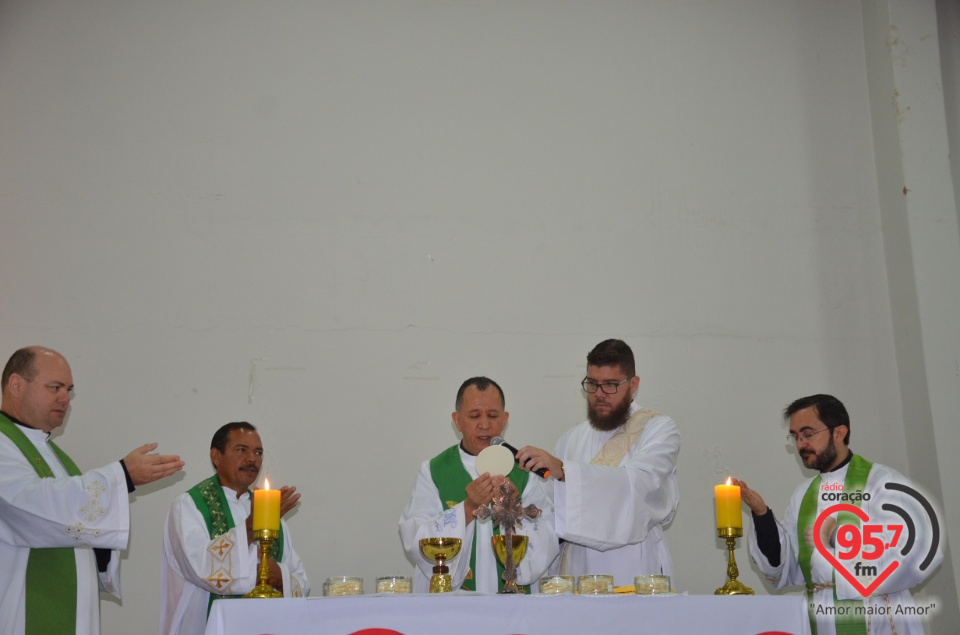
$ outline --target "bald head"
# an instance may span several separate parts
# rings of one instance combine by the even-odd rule
[[[69,408],[73,385],[71,369],[65,358],[54,350],[38,346],[21,348],[13,354],[4,368],[0,382],[2,389],[2,408],[4,412],[29,426],[49,433],[62,424]]]

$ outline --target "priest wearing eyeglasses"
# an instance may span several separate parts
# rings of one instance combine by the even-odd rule
[[[614,575],[616,585],[632,585],[635,576],[643,574],[672,574],[672,559],[663,531],[673,518],[679,502],[679,491],[675,475],[680,439],[678,428],[670,417],[641,406],[633,401],[640,383],[632,350],[623,340],[611,339],[599,343],[587,356],[587,373],[581,384],[585,393],[588,419],[570,430],[560,438],[552,454],[532,446],[522,447],[516,457],[524,470],[548,469],[553,480],[556,532],[563,542],[560,556],[553,570],[566,575],[601,573]]]
[[[850,451],[850,417],[843,403],[831,395],[819,394],[797,399],[784,410],[790,429],[788,437],[805,467],[819,473],[797,486],[781,521],[776,518],[761,496],[739,480],[741,498],[752,510],[753,530],[748,533],[750,554],[769,583],[777,589],[796,584],[806,585],[813,635],[858,634],[883,635],[923,635],[922,619],[917,615],[909,589],[929,578],[944,557],[932,529],[936,522],[923,507],[922,496],[904,476],[889,467],[872,462]],[[814,534],[819,520],[819,547]]]

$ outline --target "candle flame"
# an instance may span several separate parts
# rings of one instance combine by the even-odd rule
[[[732,478],[730,477],[728,477],[726,483],[728,486],[732,485]]]
[[[266,490],[270,490],[270,486],[269,481],[267,478],[264,478],[264,489]]]

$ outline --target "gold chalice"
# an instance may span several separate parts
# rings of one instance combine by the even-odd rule
[[[506,548],[506,535],[493,535],[492,540],[493,547],[498,560],[505,568],[503,575],[504,583],[504,589],[500,592],[507,595],[525,592],[516,583],[516,565],[524,558],[528,544],[528,537],[524,535],[512,535],[512,547],[509,553]]]
[[[430,586],[430,593],[440,593],[453,591],[452,580],[445,562],[455,557],[461,550],[462,542],[460,538],[440,537],[424,538],[419,541],[420,550],[426,559],[435,561]]]

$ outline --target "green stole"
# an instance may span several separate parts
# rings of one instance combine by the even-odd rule
[[[446,509],[452,508],[466,499],[466,488],[473,480],[462,464],[459,451],[459,445],[454,445],[430,460],[431,476],[438,489],[440,498]],[[470,571],[460,588],[476,591],[476,582],[474,578],[474,572],[476,568],[477,532],[475,527],[474,542],[470,558]],[[515,464],[508,477],[521,495],[529,479],[529,473],[522,470]],[[498,576],[498,590],[502,590],[504,585],[502,578],[504,567],[495,557]],[[522,587],[525,593],[530,594],[529,584]],[[499,527],[494,523],[494,534],[499,534]],[[464,521],[468,523],[472,520],[479,522],[478,520],[468,518]]]
[[[806,582],[808,599],[811,603],[810,616],[812,633],[816,635],[816,621],[812,605],[813,593],[813,584],[811,574],[811,558],[815,548],[807,544],[804,535],[806,528],[813,525],[816,520],[821,481],[819,474],[810,484],[801,502],[797,525],[799,552],[799,564]],[[835,614],[836,630],[837,635],[866,635],[866,627],[861,600],[837,600],[835,585],[832,590],[835,608],[847,609],[843,615]],[[863,494],[867,479],[873,464],[854,453],[847,468],[843,492],[851,496],[855,493]],[[841,511],[837,519],[837,528],[847,525],[860,526],[860,518],[851,512]],[[854,501],[848,498],[845,502],[860,508],[862,496],[857,496]],[[833,574],[834,584],[836,579],[836,570]],[[858,614],[856,607],[860,607]]]
[[[26,576],[25,635],[76,635],[77,583],[77,574],[74,548],[59,548],[30,548]],[[55,478],[54,474],[37,449],[17,425],[0,413],[0,429],[20,450],[41,478]],[[72,476],[79,476],[81,472],[73,461],[50,440],[49,444],[67,471]]]
[[[214,474],[213,476],[200,482],[192,488],[188,492],[206,522],[208,533],[211,540],[216,539],[235,527],[234,520],[218,476]],[[280,562],[282,557],[284,540],[282,524],[277,539],[271,547],[269,554],[275,561]],[[218,599],[239,598],[243,595],[218,595],[210,592],[207,610],[207,616],[214,600]]]

